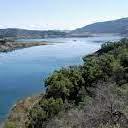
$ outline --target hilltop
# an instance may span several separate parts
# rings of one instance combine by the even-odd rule
[[[123,19],[119,19],[110,21],[102,22],[98,22],[85,26],[81,28],[79,28],[70,32],[70,34],[75,36],[80,35],[82,36],[83,34],[83,36],[88,35],[94,35],[107,33],[108,35],[108,33],[111,34],[119,34],[123,35],[127,34],[128,36],[128,18],[121,18]]]

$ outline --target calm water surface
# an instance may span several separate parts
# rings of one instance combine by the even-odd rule
[[[40,46],[22,49],[7,53],[0,53],[0,120],[3,120],[7,115],[12,105],[16,103],[17,100],[24,98],[27,96],[35,95],[39,92],[44,91],[43,83],[43,79],[45,78],[56,69],[57,69],[63,66],[63,67],[76,64],[81,64],[82,62],[82,56],[85,55],[89,54],[99,49],[102,42],[110,40],[118,40],[122,37],[114,36],[103,36],[101,37],[79,38],[66,38],[44,39],[19,40],[22,41],[47,41],[51,43],[53,43],[53,45]]]

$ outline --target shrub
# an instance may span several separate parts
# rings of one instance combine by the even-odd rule
[[[16,123],[11,122],[7,122],[7,124],[6,122],[4,128],[17,128],[15,124]]]
[[[48,99],[43,99],[38,103],[40,104],[31,109],[29,113],[30,123],[28,125],[29,128],[41,128],[44,124],[44,122],[58,114],[62,109],[63,107],[63,101],[60,99],[55,99],[52,98]]]

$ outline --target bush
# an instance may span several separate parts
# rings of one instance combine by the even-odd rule
[[[48,99],[43,99],[38,103],[40,104],[30,110],[29,115],[30,119],[30,123],[28,124],[30,128],[41,128],[44,124],[44,122],[58,114],[62,109],[63,107],[63,101],[60,99],[55,99],[52,98]]]
[[[81,70],[80,72],[80,67],[76,67],[77,66],[73,67],[70,67],[66,69],[64,68],[59,71],[55,71],[52,76],[48,77],[48,78],[45,82],[46,88],[47,86],[46,96],[47,98],[51,97],[58,98],[62,98],[62,99],[64,103],[66,99],[67,100],[70,102],[70,101],[79,102],[78,100],[80,100],[79,96],[79,92],[83,85],[84,81],[84,79],[82,77]]]
[[[99,59],[98,61],[98,58],[94,57],[90,57],[92,58],[87,58],[85,61],[84,65],[83,66],[82,73],[82,77],[83,77],[85,82],[85,86],[91,86],[92,83],[96,80],[100,79],[102,76],[102,71],[100,65],[98,63]]]
[[[7,122],[7,124],[6,122],[4,128],[17,128],[15,124],[16,123],[11,122]]]

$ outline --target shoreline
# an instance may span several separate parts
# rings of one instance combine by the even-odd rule
[[[4,128],[5,123],[3,121],[0,125],[0,128]]]
[[[27,121],[29,120],[27,116],[28,112],[30,109],[32,107],[41,99],[44,94],[45,93],[41,93],[31,96],[29,96],[23,99],[19,100],[14,104],[10,110],[10,112],[8,114],[7,118],[0,123],[0,128],[4,128],[5,126],[5,128],[9,125],[11,124],[11,126],[18,127],[25,127],[26,120]]]
[[[48,42],[28,42],[30,43],[24,42],[7,42],[3,44],[1,42],[0,45],[0,53],[9,52],[20,49],[27,48],[35,46],[48,45]]]

